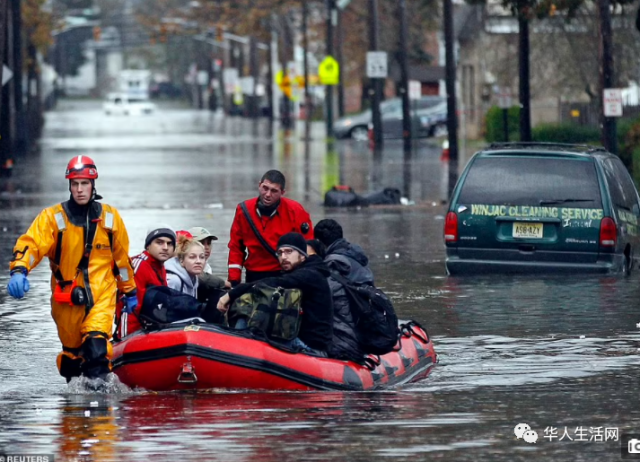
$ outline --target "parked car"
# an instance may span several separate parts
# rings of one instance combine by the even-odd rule
[[[623,272],[628,274],[636,263],[635,254],[639,244],[640,202],[636,188],[628,172],[618,157],[601,148],[585,146],[544,143],[505,143],[492,145],[474,155],[464,170],[453,192],[444,227],[447,272],[452,275],[494,272],[521,273],[539,272],[596,273]]]
[[[334,136],[339,139],[349,138],[360,141],[364,141],[368,140],[368,126],[371,121],[372,116],[371,109],[365,111],[338,119],[334,123]],[[401,108],[402,103],[400,98],[391,98],[380,103],[380,111],[383,116],[388,113]]]
[[[110,93],[103,104],[103,109],[106,115],[133,115],[150,114],[156,110],[156,105],[148,100],[129,96],[129,95],[121,93]]]
[[[360,113],[338,119],[334,123],[334,136],[337,138],[350,138],[361,141],[368,141],[368,132],[372,117],[371,110],[366,110]],[[402,102],[401,98],[391,98],[380,103],[380,111],[383,119],[402,112]],[[420,110],[432,107],[435,101],[441,101],[442,98],[435,96],[424,96],[415,103],[415,109]]]
[[[446,134],[447,110],[446,99],[438,96],[431,96],[420,99],[416,105],[412,107],[410,112],[411,116],[412,131],[414,138],[423,138]],[[385,114],[382,118],[382,132],[384,138],[395,139],[403,137],[403,115],[402,106],[392,112]],[[373,125],[370,123],[368,128],[372,129]]]

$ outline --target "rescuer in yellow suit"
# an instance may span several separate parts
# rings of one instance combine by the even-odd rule
[[[76,156],[68,164],[65,176],[69,181],[70,200],[43,210],[36,218],[26,233],[19,238],[14,248],[14,257],[10,264],[11,278],[7,288],[12,297],[21,299],[29,289],[28,273],[46,256],[49,260],[52,273],[51,283],[52,295],[51,299],[52,313],[63,348],[57,359],[58,372],[69,382],[73,378],[81,375],[91,379],[99,378],[105,380],[111,369],[110,360],[112,351],[110,341],[118,290],[125,295],[125,303],[132,311],[137,305],[136,288],[129,254],[129,237],[117,209],[96,201],[103,198],[96,193],[95,181],[98,177],[97,169],[92,159],[86,156]]]

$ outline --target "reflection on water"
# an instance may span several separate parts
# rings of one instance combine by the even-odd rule
[[[304,203],[315,221],[331,216],[343,224],[346,238],[364,247],[379,285],[392,297],[400,318],[414,318],[429,330],[441,360],[428,379],[385,393],[231,393],[215,390],[210,393],[143,393],[77,394],[58,376],[54,360],[60,345],[49,312],[48,269],[44,263],[30,274],[31,290],[24,301],[13,301],[0,291],[0,452],[55,453],[59,460],[259,460],[280,462],[292,460],[471,460],[618,460],[617,442],[552,442],[542,438],[544,427],[609,426],[640,433],[638,394],[640,323],[638,277],[492,277],[454,278],[445,276],[442,231],[445,208],[440,204],[442,167],[436,145],[422,140],[407,160],[401,143],[388,142],[382,152],[371,152],[366,143],[340,142],[328,146],[314,130],[309,143],[293,135],[277,134],[271,142],[271,126],[191,111],[160,111],[150,118],[108,118],[86,102],[49,114],[41,152],[16,167],[13,179],[0,183],[0,260],[8,262],[14,241],[41,209],[69,195],[62,173],[70,156],[89,153],[98,163],[100,176],[96,186],[107,202],[120,209],[130,235],[132,254],[140,252],[149,223],[167,222],[177,228],[205,226],[221,239],[214,243],[211,263],[215,273],[225,277],[229,230],[237,202],[255,195],[260,176],[269,168],[279,168],[287,175],[287,195]],[[394,186],[417,203],[413,206],[364,208],[356,210],[322,209],[323,192],[335,184],[348,184],[361,194]],[[534,446],[514,438],[513,426],[526,421],[541,437]],[[0,271],[0,286],[6,286],[8,274]]]

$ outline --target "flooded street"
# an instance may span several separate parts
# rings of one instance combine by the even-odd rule
[[[452,278],[445,275],[440,149],[433,141],[420,141],[411,163],[405,164],[400,142],[389,142],[380,156],[374,156],[365,143],[339,142],[328,148],[315,125],[310,143],[276,134],[273,140],[267,125],[171,107],[147,117],[108,117],[101,112],[98,102],[66,102],[49,114],[40,150],[18,164],[11,179],[0,179],[0,291],[0,454],[54,454],[57,461],[222,460],[227,461],[466,460],[514,461],[519,460],[619,460],[622,433],[640,434],[640,327],[640,270],[627,277],[541,276]],[[31,289],[25,300],[15,301],[5,293],[12,247],[40,210],[68,198],[64,169],[74,155],[89,155],[96,161],[100,176],[95,185],[105,202],[118,208],[129,231],[131,256],[141,252],[148,226],[165,222],[180,230],[202,225],[218,236],[210,262],[215,274],[226,277],[229,231],[237,202],[256,196],[260,175],[274,167],[287,177],[287,196],[303,203],[315,223],[325,217],[341,222],[348,240],[360,244],[368,255],[378,284],[392,297],[400,319],[413,318],[429,330],[441,361],[427,379],[395,390],[367,393],[154,393],[135,391],[107,394],[82,394],[68,388],[54,365],[60,345],[50,313],[49,268],[45,261],[30,275]],[[322,208],[322,191],[336,183],[348,184],[361,194],[392,186],[404,192],[415,205],[342,210]],[[514,426],[524,422],[538,433],[538,442],[532,445],[514,436]]]

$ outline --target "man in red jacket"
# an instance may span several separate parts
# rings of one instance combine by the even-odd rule
[[[279,238],[290,232],[301,233],[305,239],[313,239],[312,223],[308,212],[296,201],[283,197],[285,193],[285,177],[279,170],[270,170],[264,174],[258,186],[258,197],[240,203],[237,207],[230,233],[228,279],[233,286],[241,282],[242,268],[246,270],[246,282],[254,282],[267,277],[278,276],[282,271],[275,251]]]
[[[145,242],[145,251],[132,258],[132,263],[137,290],[138,304],[134,312],[122,311],[119,334],[123,337],[140,329],[141,325],[138,318],[147,289],[151,286],[167,286],[166,273],[164,262],[173,257],[176,243],[176,233],[168,225],[160,225],[149,230]]]

